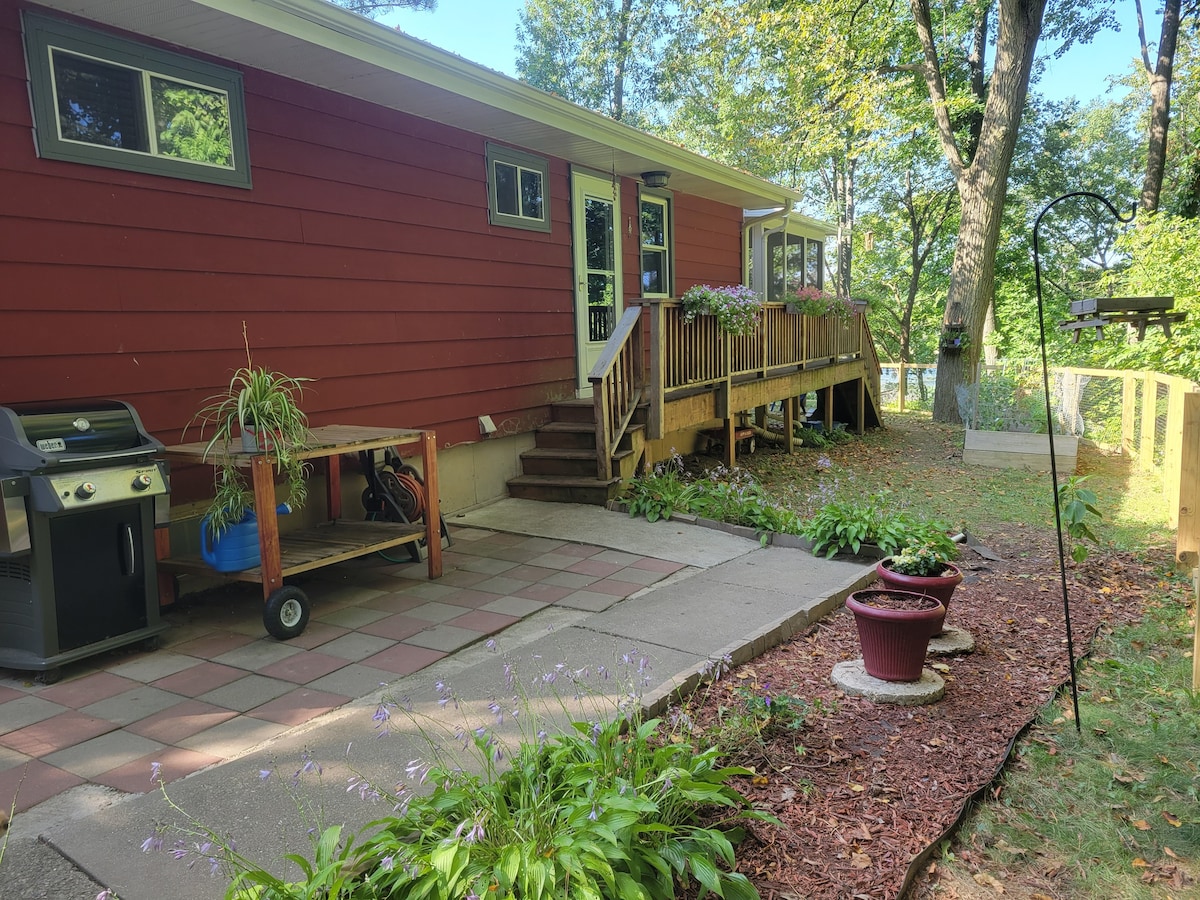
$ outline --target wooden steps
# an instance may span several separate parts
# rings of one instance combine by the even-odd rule
[[[551,502],[568,502],[601,505],[619,495],[623,479],[632,477],[644,453],[644,424],[632,424],[609,462],[608,471],[613,474],[607,479],[599,478],[595,434],[594,407],[591,399],[560,401],[552,405],[552,421],[538,429],[535,435],[535,447],[521,454],[522,474],[508,481],[509,496]]]

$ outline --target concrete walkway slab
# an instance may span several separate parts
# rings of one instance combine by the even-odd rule
[[[613,549],[705,568],[714,566],[755,550],[757,542],[712,529],[699,528],[687,523],[664,522],[650,523],[644,519],[594,506],[578,504],[550,503],[514,498],[507,498],[467,512],[457,514],[449,521],[454,524],[585,543],[597,543]]]
[[[236,758],[170,783],[170,800],[219,833],[236,838],[239,852],[283,876],[299,877],[281,861],[285,852],[309,852],[307,832],[318,823],[344,823],[353,830],[391,811],[389,805],[365,802],[346,786],[350,777],[362,774],[390,788],[404,780],[408,761],[429,756],[429,734],[452,747],[454,728],[484,724],[510,739],[535,720],[527,712],[513,720],[511,708],[536,695],[543,714],[564,725],[574,718],[589,721],[638,695],[657,710],[679,685],[693,679],[706,661],[727,655],[741,663],[807,627],[875,576],[870,561],[822,560],[801,549],[763,548],[755,541],[682,522],[651,523],[594,507],[507,500],[453,518],[450,524],[546,539],[550,554],[565,541],[607,549],[592,556],[591,566],[651,565],[661,559],[664,578],[620,596],[595,594],[605,602],[574,608],[566,597],[529,613],[489,639],[467,644],[405,677],[380,670],[354,692],[338,692],[358,699],[298,726],[270,732],[259,746],[246,745]],[[168,854],[140,851],[157,823],[187,828],[190,822],[153,790],[147,770],[146,794],[105,793],[99,807],[70,819],[35,820],[40,835],[60,852],[64,867],[85,871],[125,900],[214,900],[223,896],[226,881],[172,860]],[[384,695],[403,700],[419,718],[393,715],[385,738],[373,717]],[[540,552],[537,542],[525,547],[467,532],[475,550],[491,549],[499,559],[514,548],[525,554]],[[298,796],[286,787],[306,758],[321,763],[323,775],[307,775]],[[433,685],[440,681],[453,689],[455,700],[440,707]],[[578,558],[573,573],[593,585],[605,572],[582,573]],[[358,570],[346,566],[345,578],[352,583]],[[494,701],[505,716],[501,723],[490,706]],[[268,770],[277,774],[263,781],[258,773]],[[364,577],[378,577],[378,572],[363,568]],[[485,556],[458,553],[466,561]]]

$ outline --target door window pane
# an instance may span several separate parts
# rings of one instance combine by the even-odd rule
[[[592,270],[606,270],[611,271],[614,267],[613,248],[614,244],[613,227],[613,205],[611,201],[594,198],[585,198],[585,254],[587,269]]]
[[[614,325],[615,299],[615,277],[608,273],[589,273],[587,279],[589,324],[589,341],[595,342],[606,341],[611,334]]]

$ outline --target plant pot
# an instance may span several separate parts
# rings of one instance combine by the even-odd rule
[[[921,678],[932,627],[944,617],[945,609],[941,602],[930,596],[901,591],[869,589],[850,593],[845,604],[854,614],[862,651],[864,667],[870,676],[889,682],[912,682]]]
[[[249,453],[256,453],[274,449],[273,435],[269,432],[260,433],[254,424],[242,424],[241,434],[243,451]]]
[[[885,559],[876,564],[876,573],[887,589],[929,595],[940,601],[947,612],[954,590],[963,581],[963,575],[957,567],[947,563],[944,568],[953,574],[938,576],[922,576],[908,575],[892,571],[887,565],[889,559]],[[933,635],[941,633],[944,625],[944,613],[943,618],[937,622]]]

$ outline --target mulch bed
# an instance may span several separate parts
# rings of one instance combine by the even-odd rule
[[[1005,532],[978,536],[1003,559],[991,562],[966,549],[959,565],[966,577],[954,595],[946,623],[968,630],[977,644],[973,653],[944,660],[945,698],[923,708],[889,706],[842,694],[829,680],[834,663],[861,656],[853,616],[843,608],[797,638],[744,665],[692,699],[688,712],[702,728],[712,723],[720,706],[736,707],[744,691],[822,701],[801,730],[774,734],[733,761],[754,768],[756,777],[738,779],[737,787],[757,806],[781,819],[783,827],[754,823],[738,851],[738,866],[766,898],[889,898],[901,896],[910,864],[957,822],[970,797],[992,781],[1004,763],[1013,740],[1070,679],[1055,536],[1016,525]],[[1068,568],[1076,657],[1086,653],[1092,636],[1104,625],[1137,620],[1146,592],[1155,583],[1148,566],[1126,554],[1096,552],[1083,566]],[[918,883],[908,894],[916,896],[929,888]]]

